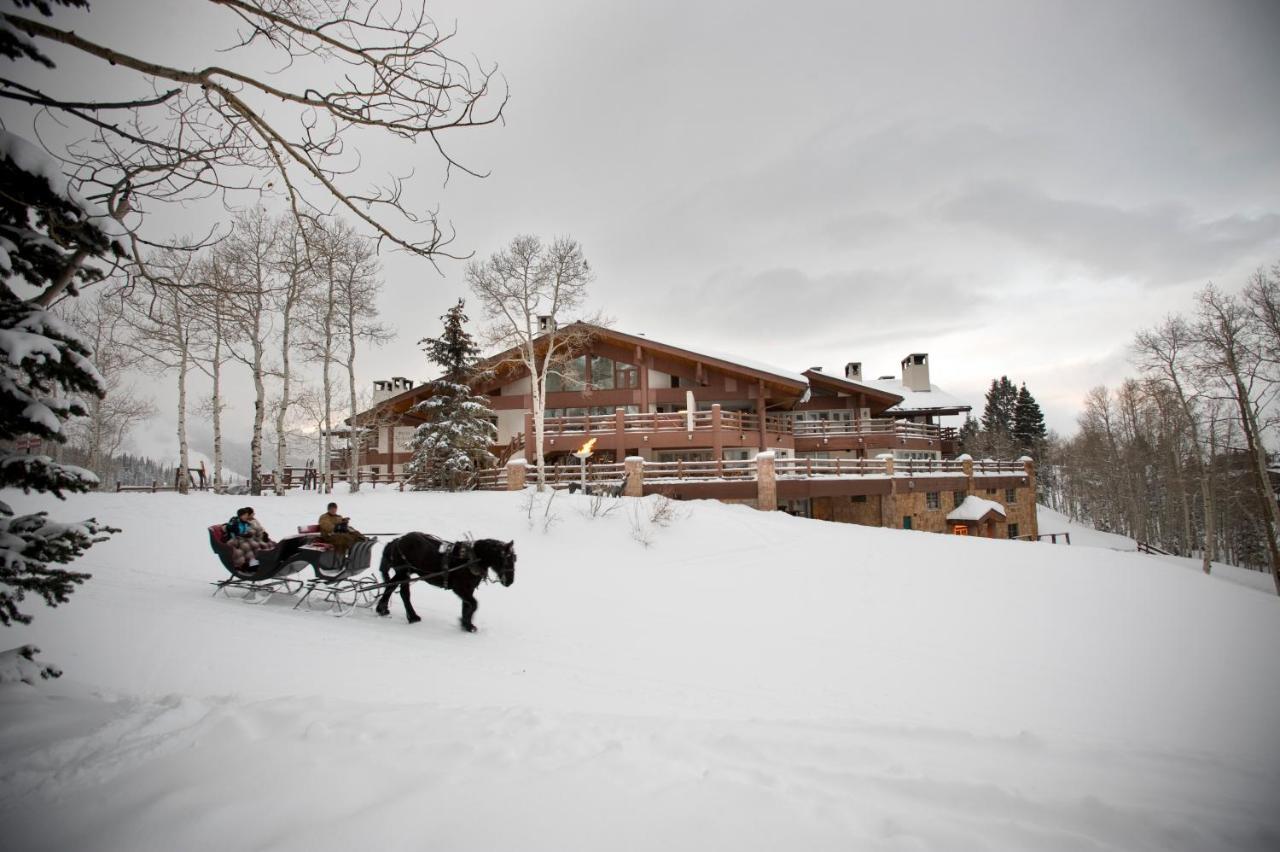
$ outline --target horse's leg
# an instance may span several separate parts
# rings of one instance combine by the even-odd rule
[[[460,621],[460,625],[463,630],[469,632],[476,632],[477,629],[471,620],[478,608],[478,603],[474,596],[474,589],[465,590],[463,589],[455,589],[455,593],[462,599],[462,612]]]
[[[403,577],[404,581],[399,584],[400,594],[406,611],[407,617],[409,623],[416,623],[422,620],[412,607],[410,593],[410,584],[408,581],[410,574],[407,570],[401,574],[397,571],[397,579]]]
[[[395,589],[394,585],[390,583],[390,571],[384,564],[379,568],[385,587],[376,606],[376,611],[379,616],[389,616],[389,599]]]

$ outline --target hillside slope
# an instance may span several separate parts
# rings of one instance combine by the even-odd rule
[[[338,498],[362,529],[515,539],[519,560],[515,586],[483,586],[475,636],[457,630],[458,601],[440,589],[414,588],[422,623],[408,626],[397,599],[387,620],[361,610],[341,619],[276,600],[257,607],[209,593],[222,574],[203,532],[249,498],[133,494],[84,496],[55,507],[58,517],[97,516],[127,530],[84,560],[94,579],[58,610],[37,609],[33,627],[6,631],[7,646],[33,641],[68,673],[53,685],[0,687],[0,816],[28,849],[711,849],[1265,849],[1280,844],[1274,793],[1280,783],[1280,600],[1136,554],[844,526],[713,503],[674,504],[678,517],[665,528],[649,522],[656,500],[622,501],[608,516],[593,516],[591,499],[560,494],[546,506],[512,494],[425,495],[388,492]],[[277,536],[320,513],[324,497],[257,498],[258,515]],[[23,508],[55,502],[9,494]]]

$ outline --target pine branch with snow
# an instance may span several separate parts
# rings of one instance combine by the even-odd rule
[[[41,680],[61,677],[63,671],[55,665],[37,661],[36,656],[41,650],[35,645],[28,644],[6,651],[0,652],[0,683],[12,683],[23,682],[34,686]]]
[[[50,301],[76,293],[75,282],[86,283],[102,278],[103,272],[87,262],[121,250],[108,231],[65,186],[65,180],[33,145],[0,131],[0,232],[0,486],[51,493],[62,499],[65,492],[86,492],[99,484],[95,473],[39,455],[27,455],[15,450],[15,440],[34,436],[44,442],[67,443],[67,419],[88,414],[83,399],[104,397],[106,385],[93,363],[91,347],[73,328],[46,308]],[[93,520],[58,524],[44,513],[20,514],[0,501],[0,624],[27,623],[32,619],[18,608],[29,593],[39,596],[51,607],[66,602],[73,589],[90,577],[86,574],[49,566],[70,563],[91,546],[117,530]],[[13,288],[34,288],[38,294],[27,300],[18,295]]]

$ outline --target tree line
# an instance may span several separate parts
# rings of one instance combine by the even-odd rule
[[[1071,517],[1147,542],[1173,553],[1199,557],[1207,574],[1213,560],[1262,569],[1271,573],[1280,594],[1280,549],[1277,504],[1267,444],[1280,420],[1274,403],[1280,388],[1280,266],[1255,271],[1240,293],[1229,293],[1209,283],[1197,293],[1193,312],[1168,316],[1162,323],[1135,335],[1131,357],[1139,373],[1114,388],[1098,387],[1088,393],[1074,438],[1056,443],[1049,457],[1056,478],[1046,503]]]

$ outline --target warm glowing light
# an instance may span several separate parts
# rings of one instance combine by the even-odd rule
[[[577,454],[585,456],[591,454],[597,439],[593,438],[585,442],[577,452]]]

